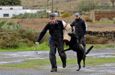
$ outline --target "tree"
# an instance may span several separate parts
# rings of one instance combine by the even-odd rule
[[[12,6],[17,5],[21,5],[21,1],[19,0],[0,0],[0,5],[3,6],[8,6],[6,5]]]
[[[113,8],[115,6],[114,3],[115,5],[115,0],[110,0],[112,4]]]

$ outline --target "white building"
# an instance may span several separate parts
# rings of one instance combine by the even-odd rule
[[[40,11],[45,11],[42,9],[24,9],[23,6],[0,6],[0,18],[11,18],[15,15],[17,15],[27,13],[36,13]]]

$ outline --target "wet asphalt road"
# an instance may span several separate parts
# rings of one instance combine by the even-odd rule
[[[63,69],[60,65],[58,68],[58,72],[56,73],[52,73],[50,72],[50,68],[49,66],[42,69],[0,69],[0,75],[115,75],[115,63],[107,63],[109,64],[98,65],[93,67],[89,66],[85,67],[87,68],[82,68],[78,73],[76,70],[76,66],[78,65],[68,65],[67,68]],[[49,55],[48,51],[27,51],[25,52],[0,52],[0,64],[16,63],[22,63],[27,60],[40,59],[48,59],[48,53]],[[93,50],[89,55],[88,53],[88,57],[106,58],[112,57],[115,58],[115,50],[107,49],[109,50]],[[74,52],[70,51],[68,52],[67,53],[67,57],[72,58],[70,57],[74,57],[75,59],[76,54]]]

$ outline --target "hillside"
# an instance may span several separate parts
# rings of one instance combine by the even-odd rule
[[[54,7],[55,9],[59,9],[62,10],[60,9],[65,10],[73,10],[77,9],[77,6],[81,0],[54,0]],[[22,5],[27,8],[46,8],[47,6],[47,0],[20,0],[22,1]],[[97,1],[100,3],[107,3],[105,2],[109,3],[108,2],[110,3],[110,0],[94,0],[94,1],[98,2]],[[53,0],[49,0],[48,4],[48,8],[51,8],[51,1]],[[93,0],[92,0],[92,1],[93,1]]]

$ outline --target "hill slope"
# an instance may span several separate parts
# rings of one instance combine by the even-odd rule
[[[79,2],[82,0],[54,0],[54,7],[55,9],[60,9],[60,10],[62,9],[62,10],[74,10],[77,9],[77,6]],[[48,0],[21,0],[22,1],[22,4],[24,7],[27,7],[27,8],[46,8],[47,7],[47,2]],[[97,1],[101,3],[109,2],[110,3],[110,0],[94,0],[94,1]],[[48,8],[51,8],[51,2],[52,0],[49,0],[49,2],[48,2]],[[92,0],[93,1],[93,0]]]

